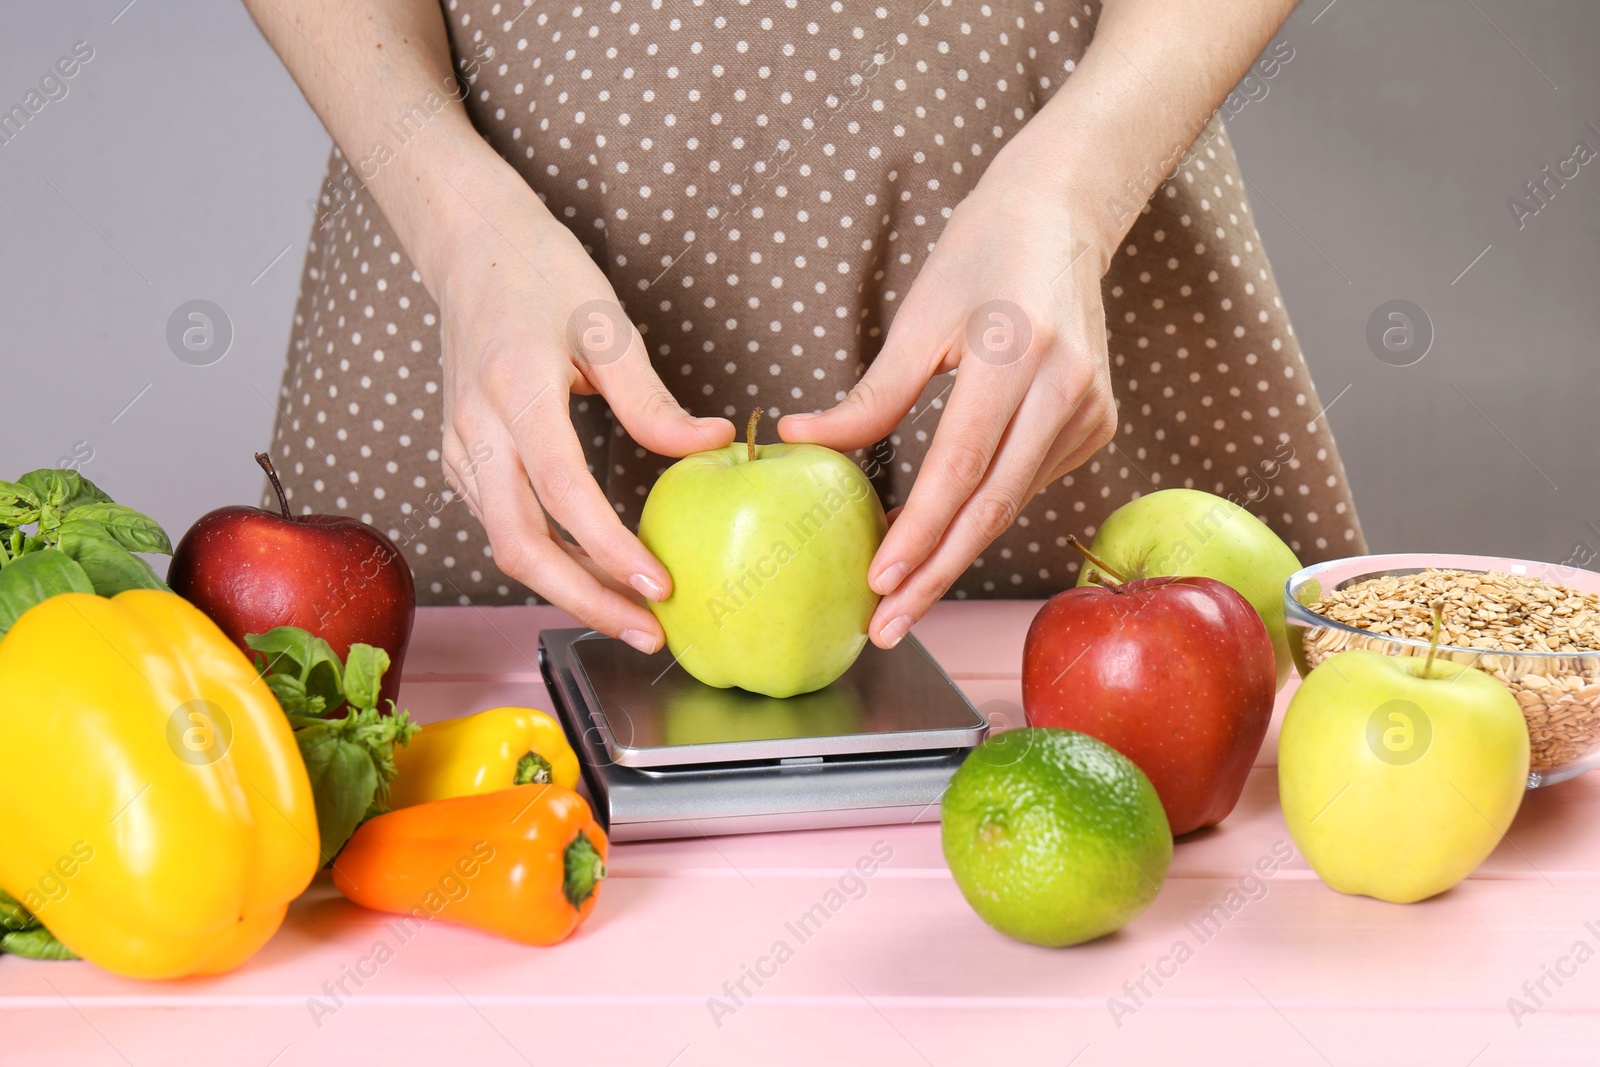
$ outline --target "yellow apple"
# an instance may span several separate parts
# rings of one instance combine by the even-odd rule
[[[1356,648],[1324,660],[1303,682],[1287,707],[1279,742],[1279,791],[1285,819],[1298,848],[1321,879],[1336,890],[1403,904],[1444,892],[1461,881],[1491,853],[1512,822],[1525,791],[1529,764],[1529,738],[1520,706],[1503,685],[1481,670],[1443,660],[1388,656]]]

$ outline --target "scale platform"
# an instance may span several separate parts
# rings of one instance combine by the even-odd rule
[[[594,631],[574,628],[541,631],[539,664],[559,716],[583,766],[583,788],[613,842],[938,820],[938,798],[968,752],[986,736],[989,724],[912,635],[888,652],[869,644],[845,675],[821,691],[784,699],[707,686],[690,677],[665,649],[650,656]]]

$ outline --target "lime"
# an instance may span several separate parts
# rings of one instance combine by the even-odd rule
[[[1172,860],[1172,838],[1162,805],[1151,782],[1133,762],[1101,741],[1079,732],[1052,728],[1020,728],[993,735],[971,752],[953,777],[942,803],[942,850],[959,889],[980,917],[1002,933],[1023,941],[1050,947],[1082,943],[1118,929],[1142,912],[1158,894]]]

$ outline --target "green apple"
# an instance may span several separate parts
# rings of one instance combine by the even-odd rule
[[[1329,658],[1309,673],[1289,703],[1282,726],[1278,752],[1280,801],[1292,838],[1320,878],[1335,890],[1403,904],[1424,899],[1458,884],[1491,853],[1513,820],[1525,792],[1529,763],[1529,734],[1519,704],[1499,681],[1470,666],[1415,657],[1392,657],[1356,648]]]
[[[1222,497],[1196,490],[1175,487],[1142,496],[1115,510],[1097,530],[1090,551],[1118,573],[1111,576],[1118,581],[1161,576],[1200,576],[1222,581],[1244,596],[1260,615],[1274,644],[1278,689],[1282,687],[1293,667],[1284,614],[1284,588],[1288,578],[1302,567],[1296,556],[1272,530],[1242,507]],[[1087,584],[1096,568],[1084,566],[1078,584]]]
[[[850,667],[867,641],[867,625],[880,598],[866,584],[869,565],[886,532],[885,512],[864,473],[842,453],[814,444],[754,444],[756,416],[751,417],[747,442],[688,456],[667,469],[652,488],[642,512],[638,536],[670,573],[674,590],[667,600],[651,604],[677,662],[697,680],[717,688],[738,687],[775,698],[822,689]]]

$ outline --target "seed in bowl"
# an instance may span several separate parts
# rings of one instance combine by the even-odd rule
[[[1574,590],[1529,577],[1490,572],[1429,569],[1416,574],[1369,579],[1329,593],[1309,609],[1332,620],[1380,634],[1428,640],[1433,620],[1428,606],[1435,601],[1443,602],[1441,644],[1476,649],[1540,652],[1580,652],[1600,650],[1600,595]]]

